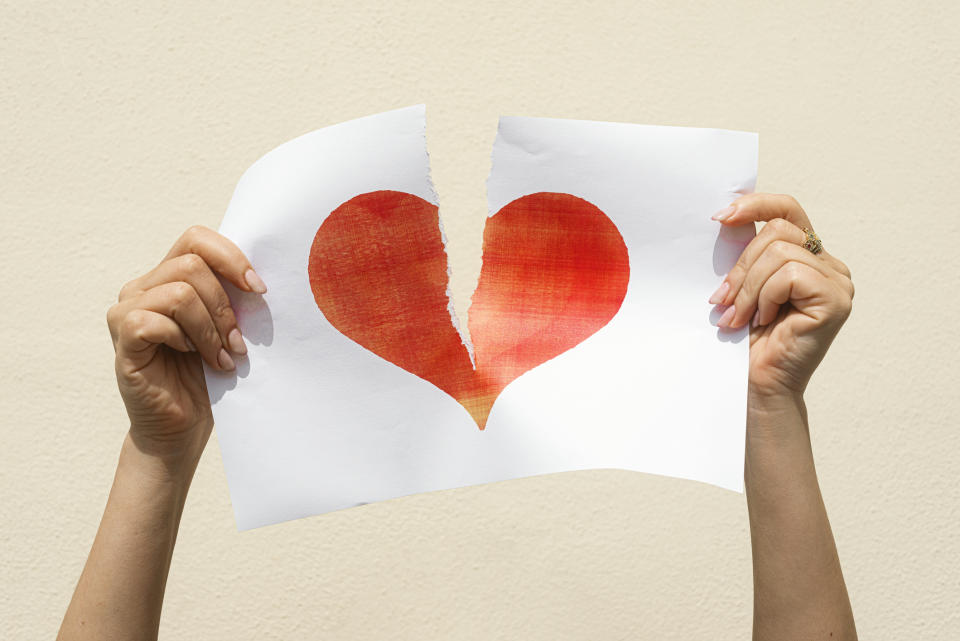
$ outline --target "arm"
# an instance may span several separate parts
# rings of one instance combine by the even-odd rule
[[[239,249],[222,236],[204,227],[188,229],[157,268],[124,286],[117,303],[108,310],[107,319],[116,352],[117,381],[131,424],[122,446],[112,489],[94,543],[60,628],[58,639],[157,639],[164,590],[183,507],[194,472],[213,425],[201,358],[222,372],[235,369],[227,349],[238,355],[246,352],[230,302],[214,270],[245,291],[265,292],[265,288]]]
[[[854,621],[836,549],[816,475],[803,396],[808,381],[851,310],[854,290],[848,267],[824,250],[816,254],[802,246],[807,237],[801,227],[812,228],[809,218],[793,197],[756,193],[741,198],[715,218],[725,225],[753,224],[754,220],[768,222],[743,252],[710,301],[728,306],[717,325],[738,328],[750,323],[750,366],[744,478],[750,523],[754,576],[754,640],[829,639],[836,641],[857,639]]]
[[[59,639],[156,639],[164,590],[180,519],[193,471],[192,467],[173,474],[163,462],[140,450],[128,433],[122,446],[114,481],[96,538],[61,627]]]
[[[801,397],[775,406],[760,401],[751,410],[745,466],[745,480],[751,535],[754,572],[754,639],[856,639],[855,626],[835,544],[818,484],[809,437],[805,406]]]

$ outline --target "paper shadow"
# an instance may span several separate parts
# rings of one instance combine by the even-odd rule
[[[738,343],[745,337],[749,335],[749,331],[744,327],[733,329],[723,328],[717,327],[717,338],[722,342],[727,342]],[[727,307],[718,306],[714,306],[711,310],[709,318],[711,324],[715,326],[718,321]]]
[[[721,226],[717,235],[713,250],[712,260],[714,272],[718,277],[725,276],[731,267],[735,264],[741,253],[753,237],[753,231],[744,227],[731,227]],[[717,327],[717,338],[722,342],[738,343],[750,334],[745,328],[729,329]],[[714,306],[710,312],[710,323],[715,326],[727,307],[723,306]]]
[[[753,236],[752,230],[742,227],[731,227],[721,226],[714,245],[712,259],[714,272],[718,276],[724,276],[736,262],[744,248],[748,245]]]
[[[262,295],[241,291],[227,282],[223,282],[236,316],[240,330],[247,344],[270,346],[274,338],[273,320],[268,304]],[[242,356],[233,354],[237,369],[231,372],[219,372],[206,367],[208,391],[211,402],[215,403],[222,399],[226,392],[235,388],[239,378],[245,378],[250,372],[250,355]]]

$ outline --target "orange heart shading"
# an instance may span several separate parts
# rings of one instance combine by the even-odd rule
[[[482,269],[469,311],[469,327],[473,350],[473,360],[454,323],[448,295],[447,259],[436,206],[412,194],[394,191],[376,191],[354,197],[334,210],[319,227],[309,254],[308,274],[314,298],[325,318],[344,335],[375,354],[432,383],[458,401],[483,430],[495,399],[513,379],[578,344],[607,324],[618,311],[626,293],[629,274],[628,250],[616,226],[601,210],[585,200],[563,193],[534,193],[514,200],[486,221],[483,240]]]

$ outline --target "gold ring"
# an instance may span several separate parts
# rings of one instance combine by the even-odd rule
[[[814,254],[818,254],[822,251],[823,247],[821,240],[813,231],[805,227],[800,228],[805,232],[806,238],[802,246]]]

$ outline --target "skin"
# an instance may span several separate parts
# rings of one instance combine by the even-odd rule
[[[106,316],[116,353],[115,368],[119,387],[131,424],[122,446],[114,482],[95,541],[62,624],[58,639],[157,639],[165,585],[184,503],[194,472],[213,425],[201,360],[225,372],[234,368],[232,355],[246,352],[229,300],[216,274],[244,291],[262,293],[267,290],[241,251],[229,240],[202,226],[188,228],[157,268],[126,284]],[[816,255],[802,247],[810,220],[795,199],[786,195],[754,194],[741,197],[713,218],[731,227],[766,221],[709,301],[726,308],[717,325],[734,329],[751,323],[745,477],[754,569],[754,639],[857,639],[853,616],[815,470],[803,395],[810,378],[851,311],[854,290],[848,267],[825,250]]]

